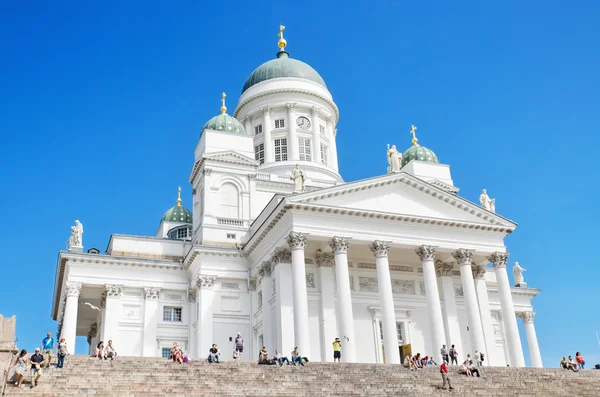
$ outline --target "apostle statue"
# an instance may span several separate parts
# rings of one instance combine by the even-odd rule
[[[488,195],[487,194],[486,189],[483,189],[481,194],[480,197],[480,206],[487,210],[495,213],[495,199],[490,199]]]
[[[83,225],[77,220],[75,221],[76,225],[71,227],[71,236],[69,240],[69,242],[70,248],[77,247],[82,247],[82,243]]]
[[[515,264],[513,268],[513,273],[515,284],[515,286],[525,285],[524,280],[522,273],[526,271],[527,270],[521,267],[520,266],[518,262],[515,262]]]
[[[290,178],[294,183],[294,188],[293,193],[304,192],[305,188],[305,176],[304,172],[300,169],[298,164],[296,164],[296,165],[292,172],[290,176]]]
[[[388,169],[388,174],[400,172],[402,161],[402,154],[397,150],[395,145],[390,146],[388,143],[387,148],[387,156],[389,165],[387,171]]]

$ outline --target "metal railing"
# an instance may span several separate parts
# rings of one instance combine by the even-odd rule
[[[3,374],[2,379],[2,385],[0,386],[1,396],[5,396],[5,391],[9,380],[8,378],[11,371],[12,364],[14,363],[14,360],[18,353],[18,351],[16,345],[18,339],[14,341],[9,353],[8,360],[7,359],[8,362]],[[17,354],[13,353],[17,351]]]

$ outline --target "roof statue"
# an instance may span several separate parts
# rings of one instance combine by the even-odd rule
[[[486,189],[483,189],[481,194],[480,197],[480,205],[485,209],[494,213],[495,213],[495,199],[490,199],[490,198],[487,194]]]
[[[518,262],[515,262],[515,264],[513,268],[513,273],[515,284],[515,286],[520,287],[518,286],[524,287],[527,285],[524,281],[524,279],[522,273],[526,271],[527,270],[521,267],[520,266]]]
[[[280,25],[280,30],[278,34],[279,38],[280,38],[278,41],[278,47],[280,48],[280,52],[284,52],[287,44],[287,41],[284,39],[283,34],[285,27],[286,26]]]
[[[68,250],[70,251],[74,248],[81,248],[83,247],[82,242],[83,226],[77,219],[75,222],[75,226],[71,226],[71,235],[68,242],[69,246]]]
[[[402,154],[397,150],[395,145],[390,146],[388,143],[387,148],[388,148],[387,152],[387,156],[389,165],[387,170],[388,174],[395,173],[399,172],[401,168],[402,164]]]
[[[300,169],[298,164],[296,164],[296,166],[293,170],[290,176],[291,181],[292,180],[294,184],[294,188],[293,193],[295,193],[304,192],[305,188],[305,173]]]

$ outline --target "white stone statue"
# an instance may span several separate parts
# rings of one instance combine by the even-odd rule
[[[300,169],[298,164],[296,164],[296,166],[293,170],[290,176],[290,178],[294,183],[294,188],[293,193],[302,192],[304,192],[305,188],[305,176],[304,172]]]
[[[481,194],[480,197],[480,204],[483,208],[487,210],[495,213],[495,199],[490,199],[488,195],[487,194],[486,189],[483,189]]]
[[[513,273],[515,284],[515,286],[524,285],[525,285],[524,280],[522,273],[526,271],[527,270],[521,267],[520,266],[518,262],[515,262],[515,264],[513,268]]]
[[[388,143],[387,148],[388,148],[387,152],[388,164],[389,162],[388,170],[388,174],[400,172],[402,161],[402,154],[397,150],[395,145],[390,146]]]
[[[69,240],[69,244],[70,248],[78,247],[78,248],[83,246],[82,243],[83,225],[77,220],[75,221],[76,225],[71,227],[71,236]]]

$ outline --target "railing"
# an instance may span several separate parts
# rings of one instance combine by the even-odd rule
[[[3,396],[5,395],[5,392],[8,381],[9,373],[10,375],[12,365],[16,356],[15,354],[10,354],[10,352],[12,352],[16,351],[16,343],[13,343],[9,353],[7,365],[4,371],[4,373],[2,377],[2,384],[0,387],[1,392],[0,395]]]
[[[261,173],[257,173],[256,175],[256,179],[259,180],[266,181],[270,181],[270,174]]]
[[[219,225],[234,226],[243,227],[244,225],[244,221],[242,220],[233,219],[225,218],[217,218],[217,224]]]

